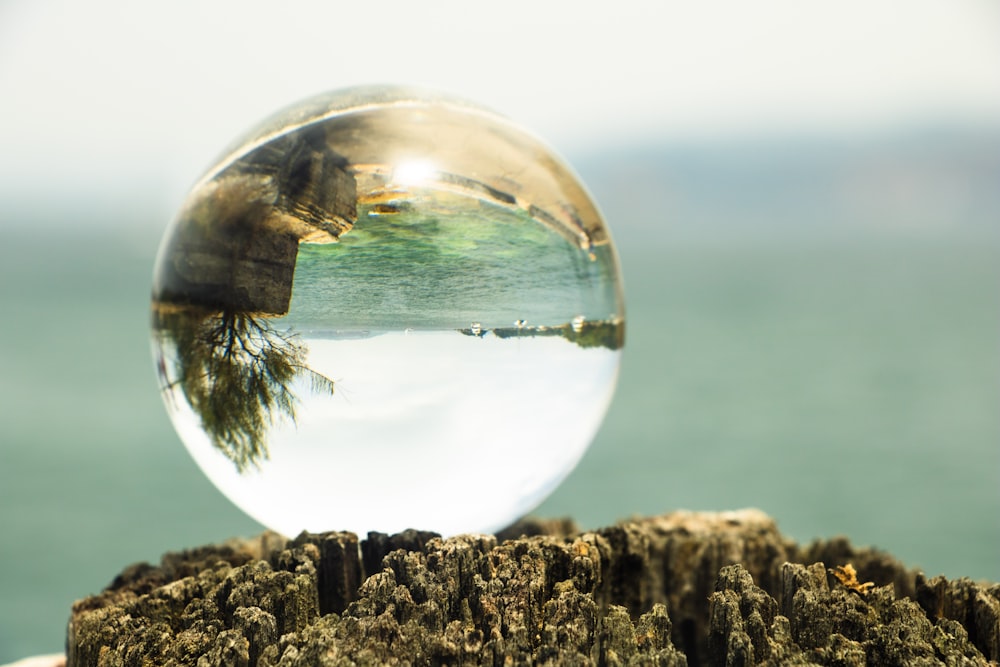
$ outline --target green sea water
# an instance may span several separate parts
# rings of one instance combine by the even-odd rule
[[[544,516],[570,515],[591,528],[628,516],[682,508],[710,510],[757,506],[775,517],[783,531],[800,541],[846,533],[855,543],[879,546],[929,573],[1000,580],[1000,266],[996,239],[945,234],[872,233],[863,235],[649,240],[635,228],[617,234],[627,296],[627,333],[619,391],[594,444],[569,479],[536,512]],[[84,232],[49,234],[0,228],[0,645],[0,662],[61,649],[71,601],[98,591],[130,562],[157,559],[160,553],[260,531],[203,477],[174,434],[160,401],[148,348],[149,275],[158,239],[152,233]]]
[[[617,297],[616,263],[610,245],[600,245],[585,253],[575,243],[534,220],[528,214],[474,199],[436,193],[437,204],[392,215],[370,215],[363,210],[354,228],[334,244],[301,244],[296,259],[295,280],[289,312],[274,322],[303,333],[370,332],[413,330],[455,330],[479,321],[483,328],[511,327],[517,319],[532,325],[560,326],[579,316],[591,321],[616,317]]]

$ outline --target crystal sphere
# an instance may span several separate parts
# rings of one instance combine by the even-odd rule
[[[614,391],[623,340],[623,301],[618,261],[605,223],[577,177],[547,146],[503,117],[461,100],[404,87],[348,89],[310,99],[275,115],[227,150],[193,188],[162,241],[154,272],[151,336],[160,386],[172,422],[192,457],[222,493],[253,518],[284,535],[332,530],[397,532],[412,527],[450,534],[499,530],[539,504],[574,467],[597,431]]]

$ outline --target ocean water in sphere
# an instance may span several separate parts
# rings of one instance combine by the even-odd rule
[[[623,343],[623,305],[617,258],[604,222],[574,175],[544,145],[503,118],[464,102],[403,88],[349,90],[317,98],[283,112],[234,145],[196,185],[164,238],[155,270],[152,311],[154,355],[165,402],[180,437],[199,466],[227,497],[260,522],[286,535],[333,530],[396,532],[415,527],[449,534],[498,530],[532,509],[568,474],[592,440],[612,397]]]

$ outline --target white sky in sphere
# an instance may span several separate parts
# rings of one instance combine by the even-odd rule
[[[490,5],[449,0],[435,3],[299,1],[281,4],[252,1],[141,3],[113,0],[86,2],[9,0],[0,4],[0,201],[28,198],[52,191],[161,198],[171,209],[227,142],[277,109],[316,93],[345,86],[385,82],[420,85],[452,92],[496,109],[542,136],[563,153],[628,143],[786,131],[835,132],[869,131],[922,122],[1000,124],[1000,8],[989,0],[844,0],[836,3],[783,0],[680,2],[510,2]]]

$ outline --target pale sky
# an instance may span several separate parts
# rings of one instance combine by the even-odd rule
[[[517,120],[564,152],[628,143],[797,130],[813,132],[872,131],[921,122],[1000,123],[1000,6],[990,0],[841,0],[831,3],[800,0],[615,2],[509,1],[505,3],[317,0],[283,3],[244,1],[145,3],[123,0],[69,1],[0,0],[0,202],[60,193],[158,196],[172,206],[229,141],[278,108],[313,94],[350,85],[385,82],[424,85],[467,97]]]

